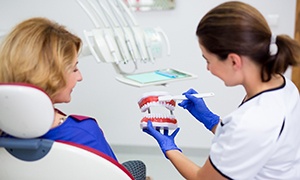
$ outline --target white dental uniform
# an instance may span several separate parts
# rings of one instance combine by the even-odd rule
[[[285,83],[281,87],[265,91],[258,94],[245,102],[236,110],[222,119],[216,130],[214,140],[213,138],[210,154],[210,160],[215,169],[221,173],[225,178],[241,180],[256,179],[268,179],[293,180],[300,179],[300,106],[299,93],[297,88],[289,79],[285,79]]]

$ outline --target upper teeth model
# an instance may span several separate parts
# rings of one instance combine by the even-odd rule
[[[147,122],[148,120],[152,121],[153,126],[157,129],[176,129],[178,125],[177,126],[177,121],[173,113],[174,109],[175,109],[176,103],[174,100],[166,101],[159,101],[157,97],[162,96],[170,95],[166,92],[162,91],[156,91],[152,92],[144,93],[141,98],[138,102],[139,107],[142,112],[148,112],[142,119],[140,123],[140,127],[142,128],[146,128],[147,126]],[[166,115],[164,111],[162,114],[161,112],[157,113],[152,111],[155,110],[165,111],[167,109],[171,113],[167,114]]]

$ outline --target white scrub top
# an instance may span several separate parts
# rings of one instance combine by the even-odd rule
[[[240,105],[239,108],[224,118],[217,128],[212,143],[210,154],[210,160],[215,169],[221,173],[225,177],[229,179],[247,180],[250,179],[270,179],[293,180],[300,179],[300,106],[299,93],[297,88],[289,79],[285,79],[284,83],[281,87],[265,91],[258,94]]]

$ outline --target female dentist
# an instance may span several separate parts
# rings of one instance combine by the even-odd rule
[[[152,124],[149,120],[147,127],[144,131],[155,138],[164,154],[172,163],[185,179],[191,179],[270,179],[300,179],[300,133],[299,129],[300,117],[300,108],[299,91],[293,83],[282,75],[290,65],[298,65],[300,58],[300,46],[297,42],[286,35],[273,35],[263,15],[256,8],[241,2],[234,1],[223,3],[209,11],[201,20],[197,28],[196,33],[202,54],[207,63],[207,69],[214,75],[218,77],[228,86],[243,85],[245,92],[245,96],[238,108],[222,119],[207,108],[202,98],[197,98],[191,95],[197,93],[193,88],[182,94],[188,98],[178,105],[187,110],[208,129],[215,134],[211,146],[209,156],[204,165],[200,167],[188,159],[175,144],[174,139],[180,129],[176,129],[170,136],[167,131],[163,134],[153,128]]]

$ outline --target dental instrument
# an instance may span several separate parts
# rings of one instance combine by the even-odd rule
[[[156,74],[164,76],[170,78],[177,78],[178,76],[177,75],[166,71],[160,70],[156,70],[155,72]]]
[[[141,59],[143,62],[147,61],[147,58],[143,50],[140,42],[139,41],[140,37],[139,36],[141,33],[143,37],[142,39],[144,40],[145,38],[142,33],[138,32],[135,32],[141,30],[137,27],[139,26],[138,24],[132,15],[129,8],[128,9],[124,2],[120,0],[116,0],[118,6],[121,11],[122,15],[123,18],[124,16],[124,19],[127,25],[131,31],[132,34],[134,38],[135,43]],[[150,53],[149,55],[149,59],[152,61],[151,57],[153,56]],[[146,45],[147,47],[147,44]]]
[[[173,95],[175,96],[169,95],[163,95],[165,96],[160,96],[156,97],[158,98],[158,101],[164,101],[179,100],[184,100],[188,99],[184,96],[186,95]],[[214,96],[214,93],[212,92],[208,92],[210,93],[203,93],[197,94],[193,94],[194,97],[201,98],[210,97]]]
[[[136,57],[136,56],[133,50],[132,42],[131,41],[128,34],[123,26],[123,24],[122,25],[121,20],[124,20],[124,18],[120,12],[114,4],[113,5],[111,0],[107,0],[107,2],[111,11],[115,13],[112,13],[116,20],[123,34],[125,42],[126,45],[130,55],[136,67],[135,67],[137,70]],[[123,22],[124,24],[124,21],[122,21]]]
[[[119,64],[119,60],[120,61],[116,54],[117,52],[115,49],[110,36],[109,35],[107,31],[108,28],[109,30],[109,25],[107,21],[104,20],[103,14],[101,14],[97,8],[95,3],[93,1],[89,0],[87,2],[93,11],[89,11],[89,8],[79,0],[76,1],[79,3],[79,4],[87,14],[92,21],[96,28],[99,29],[102,27],[100,24],[103,24],[106,29],[105,29],[102,31],[103,35],[104,38],[100,38],[100,40],[104,40],[105,41],[107,45],[106,47],[110,52],[116,64]],[[94,47],[90,41],[89,42],[89,37],[93,37],[94,36],[94,32],[87,32],[85,29],[84,31],[84,35],[87,40],[88,47],[90,51],[90,52],[95,58],[97,62],[106,61],[103,54],[105,54],[105,48],[102,48],[103,46],[101,48],[101,52],[100,50],[99,52],[100,48],[99,48],[97,53],[95,49]],[[92,13],[94,12],[97,16],[96,16]],[[102,59],[101,60],[99,56],[101,56]],[[101,22],[99,22],[99,20],[100,18]],[[99,36],[97,36],[98,38],[99,40]]]
[[[123,46],[121,42],[121,38],[120,38],[118,33],[116,29],[116,26],[118,25],[114,24],[114,22],[112,16],[106,8],[100,1],[101,0],[99,0],[97,1],[100,7],[104,14],[107,21],[108,22],[113,33],[114,38],[117,44],[117,46],[123,59],[123,61],[125,64],[128,63],[129,59],[126,54]]]
[[[114,47],[111,39],[109,35],[106,30],[103,30],[103,33],[104,39],[110,52],[113,57],[113,58],[117,65],[120,61],[118,57],[117,56],[116,51]],[[106,19],[107,21],[104,20],[105,18],[105,17],[102,13],[101,14],[97,8],[96,4],[94,4],[94,2],[90,0],[86,1],[88,2],[101,20],[104,25],[108,30],[109,26],[109,23],[107,22],[108,20]],[[101,28],[97,26],[95,26],[98,28]],[[83,4],[80,6],[84,6]]]

